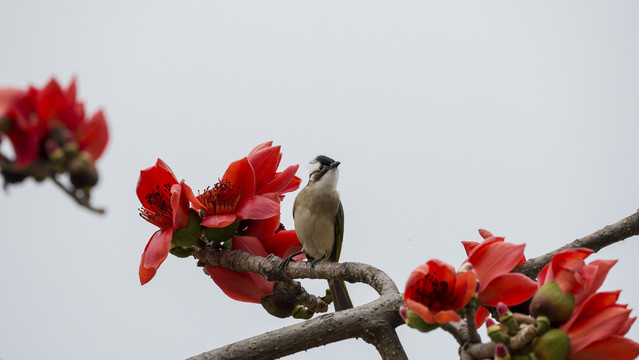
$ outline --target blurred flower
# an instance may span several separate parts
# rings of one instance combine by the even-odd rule
[[[472,271],[467,271],[457,274],[452,266],[438,260],[430,260],[426,263],[418,266],[410,275],[407,282],[404,295],[404,300],[408,309],[416,313],[427,323],[443,323],[462,320],[456,312],[466,305],[476,291],[476,274]]]
[[[61,147],[70,145],[75,150],[83,153],[90,158],[92,163],[101,156],[108,142],[108,130],[103,113],[99,111],[88,120],[85,117],[84,104],[76,100],[76,84],[74,78],[67,89],[62,89],[55,79],[51,79],[43,89],[31,87],[27,90],[11,89],[0,89],[0,117],[10,118],[10,128],[6,133],[14,148],[16,165],[23,167],[27,166],[39,159],[46,160],[45,141],[50,140],[55,142]],[[73,152],[72,157],[77,154]]]
[[[485,240],[481,243],[463,242],[469,259],[464,262],[471,264],[479,282],[478,297],[484,306],[495,306],[501,301],[507,306],[516,305],[532,297],[537,289],[537,283],[524,275],[519,273],[510,273],[512,269],[525,261],[524,252],[525,244],[516,245],[511,243],[505,242],[503,237],[495,237],[489,232],[482,229],[480,233]],[[481,326],[490,313],[483,305],[477,311],[476,317],[477,327]]]
[[[137,185],[136,192],[139,199],[143,206],[140,210],[141,217],[159,228],[152,236],[146,246],[140,264],[139,273],[141,284],[145,284],[154,277],[159,267],[168,256],[174,230],[185,228],[188,224],[189,204],[185,195],[184,187],[186,186],[183,181],[179,183],[169,166],[159,158],[155,165],[141,171]]]
[[[570,351],[569,360],[584,360],[605,359],[628,360],[635,359],[639,354],[639,344],[625,337],[624,337],[637,317],[629,317],[631,310],[627,309],[627,305],[616,304],[619,295],[619,291],[613,292],[599,292],[591,295],[575,308],[569,321],[560,327],[570,338]]]

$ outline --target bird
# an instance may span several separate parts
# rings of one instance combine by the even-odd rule
[[[339,161],[336,161],[325,155],[319,155],[309,163],[309,180],[307,184],[296,196],[293,207],[293,214],[295,229],[299,240],[302,245],[302,251],[311,262],[311,266],[318,262],[338,262],[342,246],[344,226],[344,211],[337,188]],[[333,299],[333,303],[336,311],[348,309],[353,307],[352,303],[343,280],[328,280]]]

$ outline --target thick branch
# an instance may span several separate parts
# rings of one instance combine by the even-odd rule
[[[513,271],[522,273],[531,278],[536,279],[537,275],[545,265],[549,263],[554,255],[566,249],[583,247],[591,249],[597,252],[603,248],[614,243],[624,240],[632,236],[639,235],[639,211],[611,225],[606,226],[602,229],[595,232],[585,237],[574,241],[544,255],[531,259],[514,269]]]
[[[388,326],[396,327],[403,322],[398,315],[398,308],[403,303],[399,294],[388,294],[381,297],[375,301],[355,308],[325,315],[290,326],[240,341],[193,357],[188,360],[222,359],[220,360],[241,359],[253,360],[278,358],[311,348],[354,337],[362,337],[369,342],[373,341],[376,347],[384,359],[407,359],[403,349],[394,331],[388,331]]]
[[[398,311],[403,301],[394,282],[384,272],[369,265],[357,263],[318,263],[312,267],[306,262],[291,263],[285,268],[281,270],[282,259],[272,256],[265,258],[250,255],[241,251],[219,251],[212,249],[199,249],[194,250],[194,256],[206,265],[221,266],[240,271],[257,273],[272,281],[289,281],[293,278],[339,279],[351,282],[362,282],[370,285],[381,295],[379,299],[355,308],[321,316],[301,323],[253,337],[191,358],[192,359],[271,359],[281,357],[314,347],[351,338],[361,338],[375,346],[383,359],[408,359],[394,329],[404,323]]]

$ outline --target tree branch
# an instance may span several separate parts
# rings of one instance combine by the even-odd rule
[[[545,265],[549,263],[554,255],[566,249],[583,247],[591,249],[596,252],[609,245],[639,234],[639,210],[633,214],[611,225],[609,225],[585,237],[578,239],[555,250],[536,258],[530,259],[523,264],[513,269],[513,272],[518,272],[524,274],[534,280]]]
[[[404,323],[399,314],[399,307],[404,303],[394,282],[382,271],[366,264],[356,263],[317,263],[312,268],[308,262],[293,262],[283,269],[279,268],[283,260],[272,255],[267,258],[250,255],[241,251],[219,251],[207,248],[196,248],[193,254],[204,265],[221,266],[238,271],[258,273],[271,281],[289,281],[293,278],[332,279],[366,283],[374,288],[381,295],[377,300],[351,309],[325,315],[294,325],[260,335],[195,356],[190,360],[215,359],[271,359],[281,357],[314,347],[351,338],[360,338],[376,347],[382,359],[408,359],[394,329]]]
[[[10,160],[0,153],[0,167],[5,177],[4,189],[9,185],[6,176],[19,178],[18,182],[27,177],[32,176],[38,180],[43,180],[48,177],[51,178],[55,185],[59,187],[77,203],[81,206],[95,213],[104,214],[106,209],[102,208],[97,208],[91,205],[88,198],[78,196],[77,192],[68,188],[57,179],[56,175],[58,172],[54,164],[47,162],[37,161],[26,167],[18,167]]]
[[[404,323],[398,313],[399,307],[403,305],[403,300],[394,282],[382,271],[366,264],[356,263],[319,263],[312,267],[306,262],[291,263],[288,267],[280,270],[281,259],[273,256],[266,258],[250,255],[241,251],[222,251],[206,248],[196,248],[193,254],[202,264],[223,267],[238,271],[262,274],[267,280],[294,283],[292,279],[300,278],[321,279],[335,279],[365,283],[373,287],[381,296],[377,300],[348,310],[323,315],[304,322],[237,342],[190,358],[190,360],[219,359],[273,359],[318,346],[358,336],[375,346],[383,359],[408,359],[394,329]],[[529,260],[512,271],[524,274],[534,279],[542,268],[549,263],[553,255],[567,248],[585,247],[597,251],[609,245],[639,234],[639,211],[620,221],[541,256]],[[443,329],[452,333],[460,345],[460,358],[465,360],[490,358],[494,356],[495,343],[478,343],[476,331],[466,329],[474,323],[473,310],[469,307],[465,310],[466,322],[442,324]],[[533,337],[537,327],[528,318],[522,317],[519,322],[528,324],[527,328],[515,335],[512,340],[516,347],[525,346]]]

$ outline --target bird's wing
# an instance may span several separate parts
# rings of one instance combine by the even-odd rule
[[[332,254],[329,261],[338,262],[340,255],[342,246],[344,227],[344,213],[343,206],[340,200],[339,204],[335,219],[335,225],[334,229],[335,235],[335,240]]]

